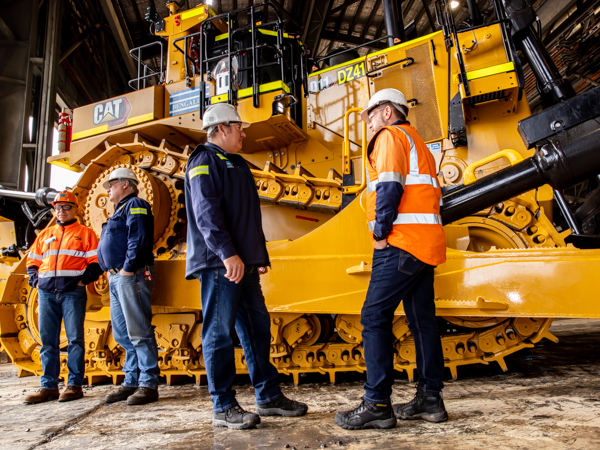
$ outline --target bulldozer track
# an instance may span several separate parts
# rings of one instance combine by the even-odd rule
[[[140,180],[140,196],[152,204],[156,219],[154,252],[164,259],[181,253],[182,232],[185,222],[185,201],[183,195],[183,180],[190,148],[172,148],[165,140],[157,145],[136,135],[131,143],[106,144],[106,151],[88,165],[74,191],[83,206],[80,211],[84,223],[100,234],[102,224],[115,211],[101,185],[116,167],[127,167],[133,170]],[[271,360],[280,373],[292,376],[297,385],[303,372],[326,374],[333,383],[340,372],[366,372],[359,315],[347,314],[280,313],[271,311]],[[457,378],[459,365],[497,363],[506,372],[506,356],[525,348],[529,348],[544,338],[557,342],[556,338],[548,331],[553,319],[446,317],[450,332],[442,332],[442,345],[445,363],[453,378]],[[181,377],[194,377],[199,384],[206,377],[202,353],[202,311],[154,309],[153,322],[159,353],[159,367],[168,384]],[[107,312],[109,303],[108,282],[104,275],[89,290],[88,311],[92,311],[85,323],[86,377],[91,385],[107,378],[114,383],[120,383],[125,354],[113,337]],[[486,239],[495,232],[503,237],[499,241],[515,249],[544,244],[555,246],[560,237],[547,222],[535,218],[535,200],[526,196],[497,206],[483,215],[465,219],[457,223],[482,229]],[[336,190],[337,174],[332,171],[327,181],[317,180],[306,171],[300,172],[291,177],[267,164],[266,170],[252,169],[259,195],[263,202],[292,204],[305,209],[337,209],[330,194],[326,200],[318,186]],[[28,287],[25,276],[20,281],[20,304],[2,306],[14,308],[13,316],[21,358],[14,361],[22,373],[41,373],[39,350],[41,344],[37,327],[37,293]],[[406,372],[409,380],[415,380],[416,356],[414,340],[404,315],[395,317],[393,325],[395,370]],[[242,348],[235,348],[236,373],[248,373]],[[289,200],[295,189],[297,197],[303,191],[303,204]],[[66,353],[61,355],[62,374],[66,374]],[[535,240],[542,232],[548,237],[541,242]],[[62,335],[61,346],[66,347],[66,338]],[[322,204],[330,199],[328,207]]]

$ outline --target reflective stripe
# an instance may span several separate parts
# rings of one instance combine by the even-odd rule
[[[198,175],[208,175],[209,173],[209,166],[207,165],[201,165],[190,169],[189,174],[189,178],[190,180],[197,176]]]
[[[405,224],[419,224],[442,225],[442,219],[439,214],[413,213],[400,213],[396,219],[393,223],[394,225]]]
[[[41,261],[43,260],[43,256],[32,253],[29,253],[28,256],[30,259],[35,260]]]
[[[410,145],[410,169],[409,173],[406,178],[406,185],[426,184],[431,185],[437,188],[439,187],[437,178],[427,174],[419,174],[418,155],[417,150],[414,141],[408,132],[403,129],[399,126],[394,126],[399,130],[403,132],[407,138]]]
[[[437,214],[415,213],[400,213],[394,221],[393,225],[423,224],[438,225],[442,225],[442,220],[441,216]],[[377,220],[373,220],[368,223],[368,227],[369,231],[373,231]]]
[[[222,160],[227,160],[227,158],[225,156],[218,153],[217,152],[217,156]],[[206,167],[208,167],[207,165]]]
[[[438,182],[436,178],[429,175],[423,174],[408,174],[406,180],[406,185],[412,185],[425,184],[435,186],[433,187],[438,188]]]
[[[145,208],[131,208],[130,210],[130,214],[142,214],[147,215],[147,209]]]
[[[84,270],[53,270],[46,272],[38,272],[38,278],[49,278],[62,276],[66,277],[70,277],[81,276],[85,272],[85,268]]]
[[[97,255],[97,250],[94,250],[86,252],[76,250],[62,249],[60,251],[60,255],[72,256],[84,258],[92,257]],[[59,250],[46,250],[43,255],[43,259],[49,256],[59,255]]]
[[[376,190],[377,184],[381,182],[395,182],[400,183],[403,187],[405,184],[404,178],[401,174],[394,172],[383,172],[379,174],[377,180],[371,181],[368,173],[368,169],[366,170],[367,184],[367,194]]]
[[[501,64],[472,71],[466,73],[468,81],[497,74],[502,73],[513,71],[515,70],[514,62],[509,62]]]
[[[416,147],[414,141],[408,132],[407,132],[399,126],[394,126],[396,128],[404,133],[409,143],[410,147],[410,153],[409,157],[410,161],[410,166],[409,175],[419,175],[419,170],[418,155]]]
[[[441,196],[439,200],[439,205],[440,207],[443,206],[443,199]]]
[[[365,174],[366,174],[367,188],[367,194],[376,190],[377,180],[371,182],[370,179],[368,167],[366,167]]]
[[[98,255],[97,254],[97,250],[94,250],[86,252],[75,250],[61,249],[60,252],[61,255],[66,255],[87,258]]]
[[[399,173],[393,172],[392,172],[383,172],[378,174],[378,182],[395,182],[400,183],[403,187],[405,183],[404,177]]]

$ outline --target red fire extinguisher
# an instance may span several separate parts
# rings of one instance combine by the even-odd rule
[[[59,114],[58,127],[58,147],[59,153],[61,153],[70,151],[70,146],[72,135],[72,118],[67,108],[62,108],[62,110]]]

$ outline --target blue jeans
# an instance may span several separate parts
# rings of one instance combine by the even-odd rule
[[[82,386],[85,370],[85,362],[84,325],[87,297],[86,289],[82,286],[78,286],[72,291],[65,293],[55,293],[38,289],[39,303],[38,315],[39,319],[39,328],[42,345],[40,353],[42,368],[44,373],[41,379],[41,387],[48,389],[57,389],[60,372],[60,341],[61,323],[63,319],[68,342],[68,351],[67,365],[69,373],[67,385],[72,386]]]
[[[122,276],[118,274],[109,274],[111,324],[115,341],[127,352],[123,369],[125,378],[122,384],[128,387],[145,387],[153,389],[157,389],[159,381],[160,370],[158,366],[158,351],[152,321],[151,299],[154,281],[145,281],[143,268],[137,270],[133,276]],[[154,277],[155,275],[154,268],[150,268]]]
[[[364,352],[367,371],[367,381],[364,386],[365,390],[365,399],[374,403],[386,403],[390,402],[394,377],[393,346],[394,338],[392,327],[395,312],[401,300],[403,303],[410,330],[413,334],[416,348],[418,381],[422,389],[427,393],[438,393],[443,389],[444,362],[440,336],[435,315],[434,290],[434,267],[426,264],[404,250],[388,245],[384,250],[374,250],[371,278],[365,302],[362,309],[361,318]]]
[[[236,373],[234,353],[234,327],[242,345],[247,366],[252,383],[255,389],[256,403],[263,404],[279,399],[282,395],[277,379],[278,375],[277,369],[270,363],[270,346],[271,340],[270,319],[260,285],[258,266],[246,266],[244,276],[238,285],[223,277],[227,271],[223,268],[202,270],[194,275],[201,282],[201,299],[203,318],[202,334],[203,354],[209,389],[213,403],[213,412],[219,413],[236,406],[235,392],[232,387]]]

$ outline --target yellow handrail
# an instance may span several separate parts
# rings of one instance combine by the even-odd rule
[[[524,160],[520,153],[513,149],[505,149],[480,160],[473,163],[466,167],[464,171],[464,185],[468,185],[473,183],[478,180],[475,175],[475,170],[484,165],[502,158],[507,158],[512,166]]]
[[[350,142],[349,135],[349,115],[354,112],[362,112],[363,108],[351,108],[346,111],[344,118],[344,131],[343,152],[343,156],[342,160],[343,164],[343,174],[351,174]],[[344,187],[343,194],[354,194],[363,190],[366,186],[366,177],[365,168],[367,145],[366,136],[367,132],[366,123],[362,122],[362,180],[360,185],[350,186]]]

